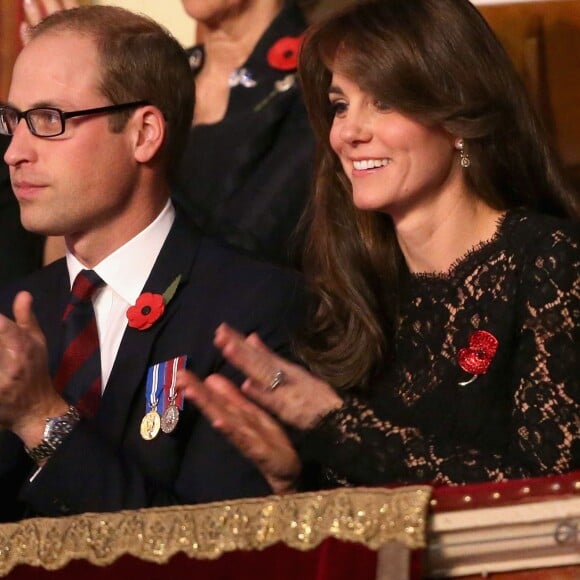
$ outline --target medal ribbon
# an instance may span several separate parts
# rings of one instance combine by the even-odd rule
[[[158,409],[159,399],[163,389],[163,382],[160,383],[159,376],[160,366],[164,363],[159,363],[150,367],[148,370],[145,395],[146,401],[146,414],[156,408],[158,413],[163,412]]]
[[[187,361],[187,355],[182,355],[164,362],[158,363],[148,368],[145,398],[146,398],[146,413],[156,407],[157,412],[162,415],[166,408],[172,403],[182,410],[184,403],[184,398],[182,392],[177,392],[175,387],[177,370],[185,368]]]

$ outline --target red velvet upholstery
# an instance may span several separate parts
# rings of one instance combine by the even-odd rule
[[[217,560],[196,560],[179,553],[165,565],[146,562],[130,556],[123,556],[113,564],[104,568],[92,565],[86,561],[75,561],[60,570],[50,571],[28,566],[18,566],[6,577],[10,580],[100,580],[107,578],[114,580],[121,578],[128,580],[190,580],[194,579],[213,580],[255,580],[265,578],[276,580],[375,580],[377,554],[361,544],[344,542],[329,538],[316,549],[304,552],[292,549],[283,544],[277,544],[260,552],[255,551],[227,553]]]

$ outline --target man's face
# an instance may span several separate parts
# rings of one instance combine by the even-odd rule
[[[20,206],[22,223],[28,230],[49,235],[66,235],[68,242],[85,238],[95,241],[113,236],[121,229],[136,202],[134,193],[137,165],[133,155],[132,133],[127,129],[115,134],[109,129],[109,114],[98,114],[67,119],[64,134],[50,138],[37,137],[30,132],[24,119],[19,122],[4,158],[9,166],[12,185]],[[38,107],[54,107],[66,112],[104,106],[112,104],[99,92],[100,69],[96,46],[91,38],[72,32],[47,32],[31,41],[23,50],[16,61],[8,98],[10,105],[22,111]]]

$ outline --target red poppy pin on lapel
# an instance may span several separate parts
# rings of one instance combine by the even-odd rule
[[[472,333],[469,339],[469,347],[460,349],[457,356],[459,366],[465,371],[473,375],[469,380],[457,383],[461,386],[465,386],[475,381],[479,375],[486,373],[497,351],[499,343],[495,336],[488,332],[483,330],[479,330]]]
[[[296,37],[282,37],[269,48],[267,55],[267,60],[269,65],[274,69],[286,71],[295,70],[297,67],[299,50],[303,39],[303,35]]]
[[[128,321],[128,326],[142,331],[151,327],[163,314],[166,306],[173,297],[179,285],[182,275],[178,275],[173,281],[163,294],[147,292],[142,293],[136,301],[135,305],[128,308],[126,313]]]

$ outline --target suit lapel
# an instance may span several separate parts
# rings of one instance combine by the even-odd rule
[[[191,232],[193,228],[179,212],[142,292],[164,293],[177,276],[181,275],[180,285],[161,318],[148,329],[142,331],[127,327],[123,336],[99,410],[95,418],[99,426],[112,440],[117,441],[122,438],[135,397],[143,400],[136,404],[145,411],[144,385],[148,366],[162,361],[151,360],[151,352],[165,327],[173,317],[178,314],[182,294],[181,290],[188,282],[199,242],[198,236]]]

